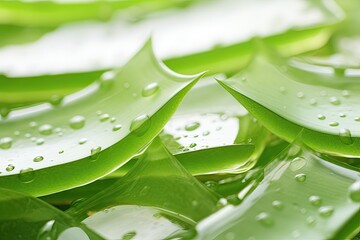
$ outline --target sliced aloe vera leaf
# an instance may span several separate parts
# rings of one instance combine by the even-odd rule
[[[176,74],[170,71],[157,61],[153,54],[150,41],[141,51],[118,72],[110,72],[99,82],[95,83],[82,91],[67,97],[57,108],[46,104],[11,112],[8,119],[0,122],[1,130],[1,168],[0,186],[15,189],[37,195],[43,195],[85,184],[103,176],[116,169],[131,158],[160,132],[177,107],[188,90],[193,86],[200,76],[186,76]]]
[[[359,76],[348,76],[349,81],[346,85],[334,77],[332,81],[328,81],[329,75],[306,71],[288,65],[286,60],[259,44],[258,53],[244,70],[232,78],[218,82],[225,88],[255,117],[266,127],[271,131],[288,141],[294,140],[303,128],[303,141],[311,147],[319,151],[337,155],[360,157],[360,112],[357,107],[360,100],[360,88],[354,78],[358,80]]]
[[[69,1],[63,2],[51,1],[23,1],[9,2],[5,1],[0,4],[0,11],[1,15],[0,19],[0,23],[5,24],[9,24],[31,26],[56,26],[75,21],[80,21],[92,19],[95,20],[108,20],[120,10],[127,10],[127,13],[131,12],[135,16],[141,13],[143,14],[147,12],[161,9],[173,6],[181,6],[186,4],[186,2],[160,1],[155,2],[146,0],[124,1]]]
[[[88,199],[69,209],[68,212],[78,220],[82,220],[86,218],[89,211],[94,212],[100,211],[111,206],[124,205],[136,205],[157,207],[180,214],[195,221],[197,221],[209,215],[217,209],[217,197],[204,186],[188,173],[166,149],[159,138],[156,138],[149,148],[147,152],[125,176],[109,187]]]
[[[164,239],[172,234],[185,231],[195,224],[192,221],[175,214],[152,207],[144,206],[122,205],[118,205],[93,214],[84,220],[83,223],[87,225],[91,229],[106,239],[114,239],[151,240]]]
[[[288,239],[292,238],[311,239],[346,239],[359,230],[360,205],[359,201],[360,187],[360,173],[328,157],[317,153],[303,145],[292,144],[273,161],[265,167],[265,175],[263,180],[253,192],[248,195],[239,206],[228,206],[201,222],[197,225],[198,235],[197,239],[247,239],[251,238],[260,239]]]
[[[85,240],[94,239],[98,240],[103,239],[89,229],[83,224],[76,221],[67,214],[40,200],[36,198],[15,192],[11,190],[0,188],[0,219],[1,239],[37,239],[41,240],[50,239],[75,239]]]
[[[254,2],[250,4],[235,0],[200,2],[185,9],[171,10],[134,24],[118,19],[105,23],[82,23],[66,26],[55,31],[34,43],[21,46],[14,46],[10,48],[5,48],[0,51],[0,72],[5,73],[10,76],[25,76],[87,71],[97,69],[112,68],[126,62],[143,43],[151,32],[154,37],[155,50],[162,59],[170,59],[166,62],[172,69],[185,73],[192,73],[209,69],[214,73],[234,71],[244,64],[250,54],[248,40],[256,36],[267,38],[269,43],[278,47],[281,51],[292,55],[316,49],[326,43],[334,26],[342,20],[341,11],[336,5],[327,4],[323,1],[297,0],[291,3],[283,0],[272,3]],[[220,11],[226,13],[227,17],[223,17]],[[47,59],[42,58],[43,54],[47,54]],[[183,34],[189,31],[193,34]],[[78,42],[88,42],[82,45]],[[239,25],[243,26],[239,32]],[[118,60],[120,55],[123,61]],[[289,11],[284,12],[284,8]],[[314,18],[315,13],[318,17]]]

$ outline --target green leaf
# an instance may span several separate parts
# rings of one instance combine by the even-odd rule
[[[142,206],[120,205],[95,213],[82,222],[95,231],[106,239],[121,239],[125,240],[132,239],[164,239],[174,234],[188,230],[194,223],[177,215],[155,208]]]
[[[0,148],[2,158],[1,165],[0,186],[15,189],[37,195],[43,195],[67,189],[90,182],[107,174],[125,163],[158,134],[177,107],[188,90],[193,86],[200,76],[184,76],[173,73],[155,59],[149,41],[142,50],[129,62],[117,72],[107,72],[100,80],[82,91],[67,97],[56,106],[40,105],[11,112],[8,119],[0,122],[1,133]]]
[[[71,208],[68,212],[78,220],[82,220],[87,217],[88,212],[97,212],[105,209],[111,206],[124,205],[136,205],[157,207],[169,211],[176,213],[191,219],[197,221],[209,215],[217,209],[217,197],[208,190],[185,170],[177,161],[166,149],[161,142],[159,138],[156,138],[149,148],[146,155],[123,177],[119,179],[116,183],[88,199]]]
[[[218,82],[224,87],[255,117],[266,127],[271,131],[288,141],[293,141],[303,128],[303,141],[308,145],[318,151],[338,155],[360,157],[360,113],[357,109],[360,101],[360,89],[358,85],[359,76],[338,77],[331,74],[311,72],[292,66],[287,60],[280,57],[262,46],[258,46],[258,52],[244,70],[232,78]]]
[[[68,239],[93,240],[98,240],[103,239],[89,229],[84,225],[77,222],[71,217],[65,213],[47,204],[36,198],[25,195],[6,189],[0,188],[0,219],[1,239],[11,239],[15,240],[20,239],[37,239],[41,240],[50,239],[60,239],[64,240]]]
[[[198,235],[197,239],[247,239],[251,238],[260,239],[287,239],[291,238],[310,239],[347,239],[359,231],[360,207],[359,203],[360,185],[360,173],[332,159],[317,153],[305,146],[292,144],[265,168],[265,177],[256,189],[238,206],[228,206],[199,223],[197,227]]]

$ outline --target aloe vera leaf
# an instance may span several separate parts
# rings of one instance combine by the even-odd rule
[[[98,23],[78,24],[61,28],[32,44],[1,49],[0,54],[0,66],[1,72],[10,76],[37,76],[47,74],[57,74],[67,72],[78,72],[106,68],[111,68],[125,63],[142,44],[151,32],[154,37],[155,48],[161,59],[170,59],[167,63],[175,72],[182,69],[186,72],[198,72],[197,69],[210,70],[214,73],[220,72],[236,71],[252,52],[247,50],[249,44],[244,44],[250,39],[256,36],[267,38],[269,43],[277,46],[281,51],[292,55],[315,49],[326,43],[333,29],[342,19],[340,10],[336,5],[331,7],[321,1],[302,1],[298,0],[293,4],[283,0],[270,5],[277,11],[269,11],[268,3],[255,2],[250,5],[236,0],[225,0],[195,5],[183,10],[166,12],[158,16],[136,24],[131,24],[118,20],[102,24]],[[290,21],[281,9],[288,6],[292,17]],[[227,19],[215,13],[220,10],[227,12]],[[41,57],[45,53],[54,52],[44,61]],[[179,29],[186,29],[194,34],[185,35]],[[282,24],[272,24],[278,20],[280,15],[283,19]],[[87,45],[78,45],[82,41],[88,41]],[[174,31],[173,22],[177,25],[178,31]],[[240,32],[238,28],[239,24],[243,25]],[[65,36],[69,41],[62,42]],[[313,18],[314,14],[318,14],[318,18]],[[255,14],[244,14],[249,11]],[[203,31],[211,26],[208,32]],[[60,48],[62,51],[53,51]],[[123,61],[118,60],[120,55]],[[94,34],[97,38],[93,39]]]
[[[95,213],[87,218],[83,221],[88,227],[106,239],[130,239],[134,240],[138,239],[145,240],[151,240],[164,239],[173,234],[186,231],[194,224],[191,220],[182,218],[178,215],[161,210],[156,208],[144,206],[120,205]]]
[[[0,229],[2,239],[40,239],[38,240],[47,239],[74,239],[74,238],[82,240],[94,239],[98,240],[103,239],[89,229],[83,224],[76,221],[67,214],[40,200],[36,198],[12,191],[12,190],[0,188]],[[75,233],[82,235],[83,237],[76,236]]]
[[[292,144],[273,161],[266,166],[264,179],[252,193],[238,206],[228,206],[198,224],[197,228],[198,234],[197,239],[232,239],[247,239],[252,237],[258,239],[289,239],[289,237],[307,239],[347,239],[358,232],[360,225],[359,221],[360,213],[359,195],[360,191],[358,186],[360,182],[359,172],[328,157],[317,153],[303,145]]]
[[[147,0],[123,1],[69,1],[60,3],[60,2],[46,0],[48,1],[32,1],[34,2],[23,1],[9,2],[5,1],[0,4],[0,23],[5,24],[11,24],[21,26],[38,26],[42,27],[47,26],[57,26],[62,24],[76,21],[93,20],[107,20],[114,16],[120,10],[126,10],[126,13],[132,12],[133,15],[144,14],[151,11],[163,9],[168,7],[179,6],[184,6],[190,2],[157,1],[155,2]]]
[[[109,207],[109,206],[126,205],[136,205],[158,207],[173,212],[177,213],[193,220],[197,221],[207,216],[211,213],[217,210],[217,197],[204,186],[188,173],[166,149],[159,138],[156,138],[140,161],[122,178],[121,178],[111,186],[107,188],[90,198],[69,209],[67,212],[79,220],[86,219],[88,211],[97,212]]]
[[[68,97],[57,107],[42,105],[11,112],[8,119],[0,122],[1,130],[1,169],[0,186],[30,193],[34,195],[43,195],[67,189],[88,183],[109,173],[125,163],[158,134],[176,109],[186,93],[195,83],[201,75],[191,76],[178,75],[168,70],[154,57],[149,41],[140,52],[118,72],[110,72],[99,82],[95,83],[82,91]]]
[[[360,152],[360,121],[358,107],[360,100],[360,90],[357,80],[360,76],[346,76],[348,81],[344,83],[335,76],[306,71],[287,64],[287,60],[278,56],[260,44],[258,53],[244,70],[232,78],[218,82],[225,88],[255,117],[266,127],[271,131],[288,141],[294,140],[303,128],[303,141],[311,147],[321,152],[351,157],[360,157]]]

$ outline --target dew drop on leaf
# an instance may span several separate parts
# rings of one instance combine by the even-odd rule
[[[130,240],[132,239],[136,236],[136,232],[134,231],[130,231],[132,232],[128,232],[124,234],[121,238],[121,240]]]
[[[88,140],[87,138],[81,138],[78,143],[81,145],[85,144]]]
[[[117,124],[115,125],[114,125],[112,129],[113,131],[117,131],[121,129],[122,127],[122,125],[121,124]]]
[[[326,118],[327,117],[321,114],[320,114],[316,117],[320,120],[325,120]]]
[[[274,200],[272,203],[272,205],[275,209],[279,210],[283,209],[284,205],[283,202],[282,202],[278,200]]]
[[[14,170],[15,168],[16,167],[11,164],[10,164],[6,167],[6,171],[9,172]]]
[[[306,160],[302,157],[297,157],[293,159],[290,164],[290,168],[292,171],[296,171],[301,169],[302,168],[306,165]]]
[[[192,122],[185,125],[185,130],[188,131],[193,131],[199,128],[200,127],[200,123],[198,122]]]
[[[360,202],[360,181],[357,181],[353,183],[349,188],[349,195],[350,199],[354,202]]]
[[[303,96],[305,96],[303,92],[299,91],[301,92],[298,92],[296,96],[301,99],[305,97]]]
[[[3,149],[10,149],[12,145],[13,141],[14,140],[10,137],[4,137],[0,139],[0,148]]]
[[[41,125],[38,129],[39,133],[43,135],[51,135],[53,131],[53,126],[49,124],[45,124]]]
[[[350,145],[354,143],[354,141],[351,135],[351,133],[349,129],[342,128],[339,132],[339,136],[341,141],[342,142],[347,145]]]
[[[96,160],[97,159],[99,154],[100,154],[102,148],[100,146],[92,148],[90,152],[91,152],[91,156],[89,157],[93,160]]]
[[[60,105],[63,99],[63,97],[58,95],[54,95],[50,97],[49,101],[51,105],[56,106]]]
[[[158,92],[159,88],[159,87],[158,83],[154,82],[152,83],[151,83],[145,86],[142,90],[142,96],[144,97],[148,97],[153,95]]]
[[[295,176],[295,180],[298,182],[305,182],[306,180],[306,174],[301,173],[296,175]]]
[[[43,145],[45,142],[46,141],[42,138],[38,138],[37,140],[36,138],[36,144],[39,145]]]
[[[148,115],[144,114],[145,115],[141,115],[132,120],[130,127],[130,131],[135,133],[137,136],[141,136],[141,135],[145,134],[145,132],[150,128],[151,122],[150,124],[150,119]]]
[[[112,84],[114,80],[116,75],[114,71],[106,71],[108,72],[104,72],[101,76],[100,79],[100,83],[102,87],[111,85]]]
[[[339,123],[337,122],[331,122],[330,121],[329,126],[335,127],[339,125]]]
[[[316,223],[316,219],[312,216],[308,216],[306,219],[306,221],[307,225],[312,226],[314,226]]]
[[[330,97],[329,101],[330,101],[331,104],[336,105],[340,105],[341,102],[340,101],[337,97]]]
[[[38,125],[38,123],[34,121],[33,121],[29,123],[29,127],[32,128],[36,128]]]
[[[18,176],[20,181],[24,183],[29,183],[33,181],[34,179],[35,174],[33,169],[32,168],[29,168],[21,170],[19,175]]]
[[[44,157],[42,156],[38,156],[34,158],[33,161],[34,162],[39,162],[43,161]]]
[[[310,196],[308,200],[309,200],[310,203],[314,206],[320,206],[322,202],[321,198],[319,196],[313,195],[311,196]]]
[[[333,213],[334,212],[334,208],[331,206],[323,206],[319,208],[319,214],[320,216],[325,218],[330,217]]]
[[[268,226],[272,225],[273,221],[272,217],[266,212],[263,212],[259,213],[256,217],[256,221],[257,221],[264,225]]]
[[[188,146],[191,148],[197,147],[196,146],[197,144],[196,143],[192,143]]]
[[[99,118],[100,122],[104,122],[110,119],[110,115],[106,113],[102,114],[99,116]]]
[[[69,122],[70,127],[73,129],[80,129],[84,127],[85,123],[85,117],[84,117],[80,115],[75,115],[77,116],[72,117]]]

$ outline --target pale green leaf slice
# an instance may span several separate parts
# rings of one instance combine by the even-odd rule
[[[217,210],[217,196],[209,191],[206,187],[199,182],[186,171],[164,146],[159,138],[155,138],[154,142],[150,146],[147,152],[126,175],[109,187],[86,200],[72,207],[68,212],[78,220],[82,220],[88,217],[88,212],[98,212],[110,207],[120,205],[135,205],[156,207],[179,214],[195,221],[199,221]]]
[[[11,112],[8,118],[0,122],[1,169],[0,186],[27,192],[37,195],[42,195],[85,184],[105,175],[119,167],[132,157],[159,133],[176,108],[185,94],[195,83],[199,76],[189,76],[179,75],[170,71],[155,59],[150,42],[148,42],[142,50],[118,72],[109,72],[102,76],[100,80],[81,91],[65,98],[59,105],[55,106],[44,104]]]
[[[0,188],[0,225],[1,239],[37,239],[41,240],[52,239],[65,239],[69,240],[73,239],[86,240],[90,239],[99,240],[103,239],[89,229],[83,224],[76,221],[67,214],[44,202],[38,199],[9,190]],[[75,232],[82,235],[83,238],[76,237]]]
[[[360,226],[359,220],[360,216],[360,190],[359,186],[360,180],[360,173],[325,156],[317,153],[305,146],[295,145],[293,144],[281,154],[265,168],[265,174],[264,178],[255,190],[238,206],[228,206],[198,224],[198,239],[281,239],[347,239],[359,230]]]
[[[359,76],[346,76],[347,81],[340,81],[334,76],[325,73],[311,72],[289,65],[286,60],[267,49],[260,47],[257,54],[245,69],[237,75],[220,83],[257,118],[270,130],[289,141],[293,140],[304,127],[303,141],[316,150],[333,154],[360,157],[360,110],[358,106],[360,99],[360,90],[358,82]]]

